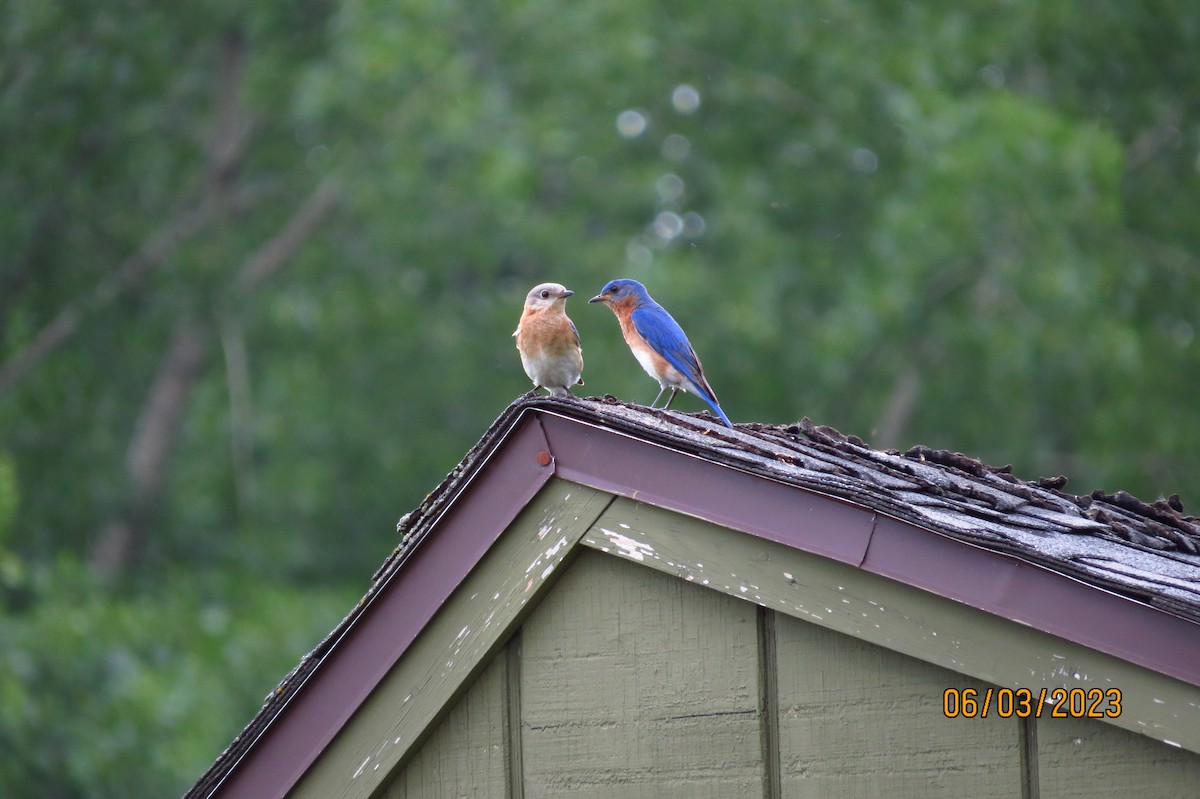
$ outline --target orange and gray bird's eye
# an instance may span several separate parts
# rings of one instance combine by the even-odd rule
[[[543,290],[540,294],[541,298],[544,299],[549,299],[550,297],[550,292],[547,290]]]

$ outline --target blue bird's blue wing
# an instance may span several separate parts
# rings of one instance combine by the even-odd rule
[[[700,365],[697,357],[681,327],[661,306],[654,305],[637,308],[631,314],[631,320],[635,329],[650,346],[690,380],[698,384],[702,382]]]
[[[666,310],[655,304],[638,308],[632,311],[630,318],[634,328],[652,348],[688,379],[695,388],[699,397],[706,402],[726,425],[732,427],[731,422],[720,407],[712,390],[705,378],[698,358],[682,329]]]

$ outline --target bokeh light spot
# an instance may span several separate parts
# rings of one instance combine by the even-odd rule
[[[672,133],[664,139],[661,150],[664,158],[670,161],[680,161],[684,160],[689,156],[691,148],[691,143],[686,137],[680,134]]]
[[[665,203],[673,203],[678,201],[683,194],[685,189],[685,184],[683,180],[675,174],[669,173],[662,175],[656,182],[655,187],[660,202]]]
[[[627,139],[633,139],[643,135],[648,125],[648,120],[642,112],[634,109],[627,109],[619,114],[616,121],[616,128],[620,136]]]
[[[652,226],[655,236],[663,242],[670,242],[680,235],[684,229],[683,219],[676,213],[669,211],[663,211],[658,214]]]
[[[682,218],[683,224],[683,234],[689,238],[696,238],[702,236],[706,229],[706,223],[703,217],[697,212],[689,212],[684,214]]]
[[[871,174],[877,171],[879,163],[877,155],[872,150],[865,148],[856,148],[851,157],[852,166],[857,171],[864,174]]]
[[[691,114],[696,112],[699,108],[701,102],[701,98],[697,89],[693,86],[689,84],[680,84],[673,90],[671,99],[672,104],[676,111],[682,114]]]

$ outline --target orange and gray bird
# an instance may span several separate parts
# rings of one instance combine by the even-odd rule
[[[565,312],[565,302],[574,292],[557,283],[541,283],[528,293],[520,321],[514,334],[524,370],[534,385],[534,392],[540,387],[547,389],[552,396],[571,396],[570,386],[583,384],[581,377],[583,361],[578,330]]]
[[[617,279],[606,284],[599,295],[589,299],[589,303],[601,302],[608,305],[617,317],[623,335],[635,358],[647,373],[660,384],[660,392],[651,405],[652,409],[668,388],[672,392],[663,408],[668,410],[679,390],[696,395],[708,405],[724,424],[732,428],[732,423],[721,408],[704,375],[699,359],[680,326],[663,307],[653,300],[640,282],[629,279]]]

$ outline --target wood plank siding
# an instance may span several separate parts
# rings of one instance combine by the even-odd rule
[[[504,796],[508,779],[508,743],[505,729],[507,692],[505,657],[501,655],[494,659],[394,781],[383,792],[384,799],[413,799],[417,797]]]
[[[522,629],[522,716],[526,794],[532,796],[682,797],[755,795],[761,790],[762,766],[759,737],[756,616],[754,606],[606,557],[584,552]]]
[[[590,496],[585,505],[594,520],[552,585],[548,585],[506,646],[480,665],[483,670],[444,718],[423,734],[373,795],[392,799],[426,797],[847,797],[884,795],[902,797],[1063,797],[1132,794],[1161,797],[1193,797],[1200,782],[1200,755],[1098,721],[990,719],[945,719],[941,701],[945,688],[984,690],[997,684],[968,675],[968,669],[1011,677],[1009,659],[1022,664],[1027,685],[1043,679],[1071,684],[1059,660],[1056,675],[1039,675],[1037,631],[982,625],[980,635],[991,640],[991,665],[967,630],[954,625],[975,623],[986,615],[936,598],[937,613],[879,585],[855,583],[853,570],[818,557],[787,555],[762,542],[680,515],[619,499],[607,506]],[[1170,690],[1172,682],[1125,670],[1129,696],[1149,685]],[[368,716],[400,713],[404,699],[390,692]],[[1034,637],[1023,652],[1003,652],[1024,632]],[[1093,681],[1112,663],[1087,661]],[[543,494],[556,502],[566,493],[552,483]],[[1087,655],[1071,651],[1070,670]]]

